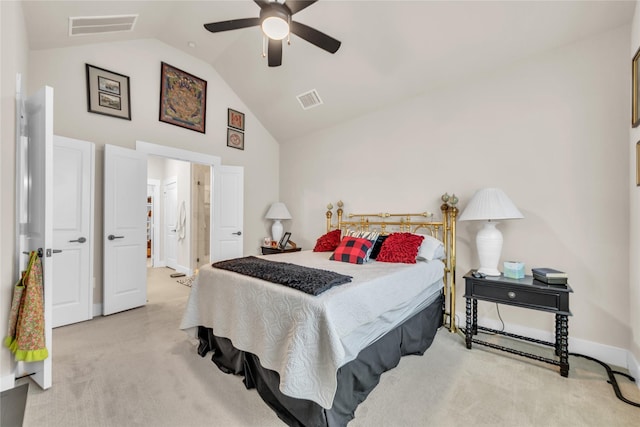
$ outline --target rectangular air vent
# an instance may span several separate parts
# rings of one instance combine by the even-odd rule
[[[322,104],[323,104],[322,100],[320,99],[319,95],[315,89],[311,90],[311,91],[298,95],[297,98],[301,105],[304,110],[306,110]]]
[[[87,35],[108,33],[128,31],[132,31],[137,20],[138,14],[133,15],[99,16],[69,17],[69,36]]]

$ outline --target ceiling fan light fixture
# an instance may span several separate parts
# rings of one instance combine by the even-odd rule
[[[265,18],[262,22],[261,27],[264,34],[268,37],[274,40],[281,40],[285,38],[289,33],[289,25],[287,21],[282,18],[278,16],[272,16]]]

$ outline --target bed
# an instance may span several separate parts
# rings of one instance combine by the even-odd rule
[[[344,214],[342,201],[338,203],[337,222],[333,223],[333,206],[329,205],[326,214],[327,235],[344,235],[373,236],[371,249],[379,236],[427,234],[432,241],[440,242],[443,255],[410,263],[369,261],[361,264],[331,260],[341,250],[318,252],[310,250],[260,257],[283,268],[291,264],[300,268],[328,271],[349,278],[349,282],[335,286],[314,295],[264,280],[209,265],[200,269],[192,287],[181,325],[182,329],[199,339],[198,352],[203,357],[211,352],[213,361],[221,371],[243,376],[245,387],[256,389],[261,397],[285,423],[291,426],[345,426],[354,416],[355,410],[377,384],[382,373],[396,366],[403,355],[423,354],[431,344],[438,329],[443,325],[455,332],[451,314],[455,312],[455,222],[457,211],[455,198],[444,195],[441,221],[434,221],[433,214]]]

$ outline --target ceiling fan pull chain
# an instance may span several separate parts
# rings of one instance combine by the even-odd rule
[[[265,58],[266,58],[266,46],[267,40],[266,42],[266,37],[267,36],[263,35],[262,52],[262,57]]]
[[[291,45],[290,37],[291,33],[291,31],[289,30],[287,34],[287,45]],[[288,15],[288,28],[290,29],[291,27],[291,15]]]

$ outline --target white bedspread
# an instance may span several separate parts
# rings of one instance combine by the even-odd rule
[[[333,271],[354,277],[352,282],[334,287],[318,296],[314,296],[280,285],[207,266],[201,268],[193,284],[180,328],[195,335],[198,325],[212,328],[215,335],[229,338],[235,347],[258,356],[263,367],[276,371],[280,376],[280,390],[284,394],[292,397],[311,400],[326,408],[331,408],[337,384],[336,375],[338,368],[355,358],[361,350],[434,300],[442,287],[443,265],[440,261],[422,262],[415,264],[382,263],[373,261],[362,265],[358,265],[328,260],[331,254],[304,251],[267,257],[273,261],[286,262]]]

